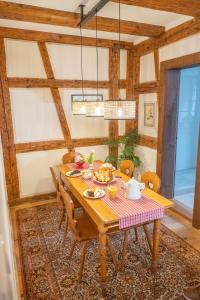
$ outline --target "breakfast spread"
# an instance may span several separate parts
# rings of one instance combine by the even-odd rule
[[[96,181],[104,183],[108,183],[112,181],[113,179],[113,169],[111,164],[111,168],[109,163],[109,166],[105,166],[105,164],[101,166],[98,171],[94,172],[94,177]]]

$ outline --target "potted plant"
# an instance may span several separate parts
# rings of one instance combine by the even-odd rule
[[[139,167],[141,163],[140,157],[135,154],[135,149],[139,141],[139,136],[136,130],[133,130],[129,132],[122,136],[117,139],[110,139],[106,140],[105,144],[106,144],[112,149],[116,149],[117,146],[119,148],[119,152],[118,156],[111,154],[106,158],[105,162],[109,162],[118,167],[119,167],[122,160],[130,160],[134,162],[135,167]]]

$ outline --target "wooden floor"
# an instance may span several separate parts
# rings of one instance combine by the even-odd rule
[[[196,249],[200,252],[200,230],[193,228],[190,221],[179,214],[169,209],[167,211],[162,223],[170,229]],[[11,215],[11,221],[13,230],[13,236],[15,255],[15,260],[17,275],[17,283],[19,294],[19,299],[24,300],[23,293],[23,280],[21,275],[22,273],[22,267],[20,261],[20,252],[18,240],[18,236],[16,228],[17,221],[16,218],[16,211],[22,209],[54,202],[57,201],[53,199],[51,200],[47,200],[41,201],[34,203],[29,203],[16,206],[10,209]]]

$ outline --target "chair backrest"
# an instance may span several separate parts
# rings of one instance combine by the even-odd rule
[[[61,194],[61,196],[64,202],[64,204],[66,208],[67,215],[69,227],[72,232],[76,235],[78,236],[78,233],[76,228],[76,224],[77,222],[74,217],[74,205],[72,200],[70,196],[67,191],[65,191],[63,186],[59,183],[59,190]]]
[[[156,173],[148,171],[149,172],[144,172],[141,176],[141,182],[145,183],[145,186],[150,189],[156,192],[159,192],[160,191],[160,187],[161,183],[159,176]]]
[[[72,163],[74,162],[75,156],[75,151],[71,151],[63,155],[62,159],[63,163],[63,164]]]
[[[122,160],[120,166],[120,171],[126,175],[130,177],[132,177],[134,172],[135,167],[133,162],[130,160]]]
[[[56,170],[52,167],[50,167],[50,169],[52,177],[53,182],[57,193],[59,192],[59,178],[55,171]]]

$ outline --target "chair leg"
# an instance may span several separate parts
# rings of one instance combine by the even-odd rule
[[[68,219],[67,217],[66,222],[65,229],[63,241],[63,246],[65,246],[66,242],[67,235],[68,231]]]
[[[107,236],[108,247],[112,258],[113,263],[115,267],[116,273],[118,271],[118,267],[116,258],[115,253],[113,248],[112,243],[109,237]]]
[[[147,239],[147,241],[152,255],[153,251],[153,248],[151,238],[146,224],[144,226],[143,224],[143,228]]]
[[[135,234],[135,242],[139,241],[138,240],[138,233],[137,228],[134,228]]]
[[[80,261],[80,268],[78,277],[78,281],[81,282],[82,278],[83,271],[85,258],[87,247],[87,241],[83,241],[82,244],[82,249]]]
[[[125,258],[127,250],[128,244],[128,237],[129,231],[127,230],[125,230],[124,234],[124,238],[122,250],[120,264],[119,270],[121,271],[124,266]]]
[[[69,256],[70,259],[72,256],[77,243],[77,240],[75,239],[73,239],[71,248]]]
[[[65,210],[63,207],[62,212],[62,214],[59,225],[59,231],[61,228],[61,226],[65,218]]]

